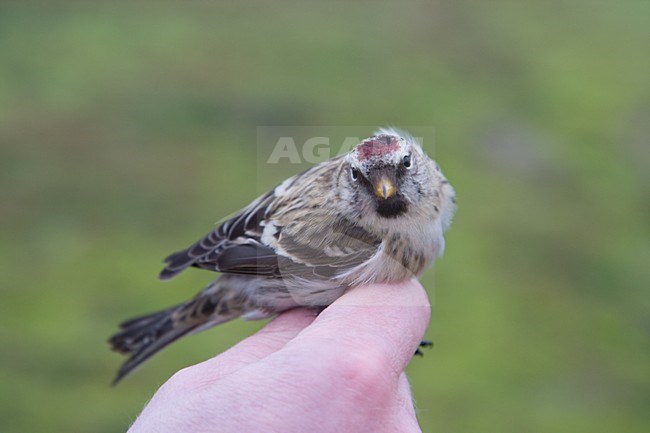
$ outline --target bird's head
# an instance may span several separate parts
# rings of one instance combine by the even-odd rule
[[[346,156],[342,175],[347,175],[347,181],[354,196],[353,202],[361,206],[362,212],[374,211],[380,218],[396,218],[408,212],[411,207],[415,206],[426,197],[428,191],[437,186],[432,184],[432,176],[435,165],[424,153],[412,137],[393,130],[380,130],[377,134],[362,141]]]

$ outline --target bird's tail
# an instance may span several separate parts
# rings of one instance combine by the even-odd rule
[[[129,356],[119,370],[113,382],[114,385],[153,355],[184,335],[200,331],[235,318],[242,314],[241,301],[231,292],[221,289],[214,291],[209,287],[190,301],[158,312],[124,321],[120,326],[121,330],[109,339],[112,350]]]

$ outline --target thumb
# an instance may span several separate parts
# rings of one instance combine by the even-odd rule
[[[303,350],[312,351],[324,350],[324,346],[332,345],[331,349],[337,352],[344,351],[356,352],[362,349],[371,353],[376,360],[386,363],[385,367],[394,373],[396,379],[412,358],[424,334],[430,318],[430,305],[425,291],[417,280],[413,279],[394,284],[376,284],[358,287],[349,291],[322,312],[313,323],[298,335],[290,344],[300,344]]]

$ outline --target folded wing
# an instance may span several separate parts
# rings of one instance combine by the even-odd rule
[[[345,272],[369,260],[376,252],[381,240],[341,216],[326,214],[320,206],[307,209],[298,207],[293,212],[277,202],[282,201],[286,203],[287,196],[277,196],[274,190],[257,200],[187,249],[174,253],[165,259],[166,265],[160,274],[160,279],[169,279],[190,266],[223,273],[242,274],[274,278],[298,277],[308,279],[328,279]]]

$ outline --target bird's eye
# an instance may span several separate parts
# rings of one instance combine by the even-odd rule
[[[355,167],[351,168],[350,173],[351,178],[353,181],[357,181],[358,179],[358,171]]]
[[[403,163],[404,167],[408,169],[412,167],[411,157],[410,154],[406,154],[403,159]]]

